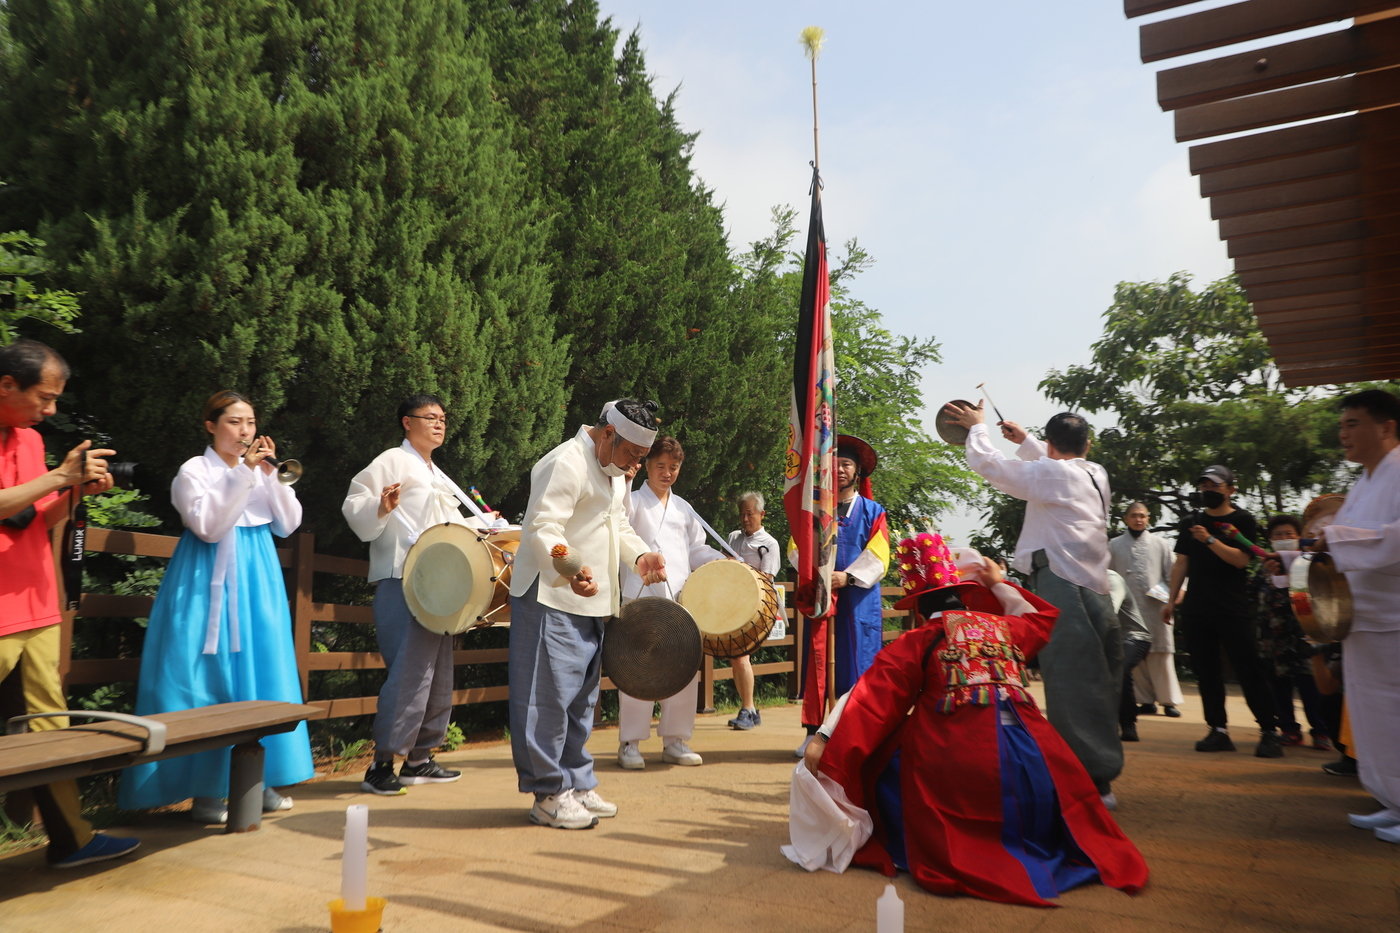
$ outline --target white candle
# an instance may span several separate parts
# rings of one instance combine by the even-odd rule
[[[342,874],[341,895],[344,909],[357,911],[365,909],[366,902],[368,826],[368,807],[364,805],[352,805],[347,807],[342,860]]]
[[[904,933],[904,906],[893,884],[887,884],[883,893],[877,900],[877,933]]]

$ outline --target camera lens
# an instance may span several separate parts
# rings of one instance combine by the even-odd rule
[[[136,476],[139,464],[135,462],[110,462],[108,468],[115,486],[126,489],[136,488]]]

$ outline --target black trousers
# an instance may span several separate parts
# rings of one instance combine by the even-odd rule
[[[1137,723],[1137,705],[1132,674],[1133,669],[1150,653],[1152,643],[1150,639],[1123,639],[1123,684],[1120,697],[1119,716],[1120,727]]]
[[[1262,661],[1258,655],[1255,621],[1246,601],[1210,602],[1204,593],[1200,601],[1182,605],[1185,640],[1201,698],[1206,722],[1213,727],[1225,727],[1227,723],[1222,655],[1227,658],[1236,675],[1249,708],[1263,732],[1277,729],[1275,699]]]

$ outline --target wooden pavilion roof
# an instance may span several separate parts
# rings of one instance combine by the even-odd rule
[[[1285,382],[1290,386],[1319,385],[1400,377],[1400,60],[1400,0],[1249,0],[1210,8],[1199,0],[1123,0],[1128,18],[1193,6],[1198,9],[1141,26],[1140,51],[1145,64],[1203,52],[1219,53],[1158,72],[1158,104],[1174,114],[1177,141],[1211,140],[1190,147],[1190,169],[1196,176]],[[1287,34],[1336,23],[1336,31],[1290,38]],[[1277,44],[1257,45],[1277,36]]]

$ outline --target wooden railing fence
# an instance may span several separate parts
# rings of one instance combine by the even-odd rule
[[[311,671],[381,670],[385,665],[378,652],[313,651],[312,626],[318,623],[373,625],[370,606],[319,602],[314,598],[316,575],[338,575],[365,579],[368,561],[315,553],[315,535],[304,531],[279,544],[278,557],[286,572],[295,648],[305,702],[320,709],[320,719],[333,719],[374,713],[378,696],[311,696]],[[66,687],[137,681],[140,661],[136,658],[71,658],[75,618],[140,618],[150,614],[151,597],[83,593],[76,611],[63,613],[61,663]],[[90,527],[86,541],[90,552],[164,558],[172,556],[178,537]],[[765,643],[764,647],[784,649],[785,659],[753,664],[755,676],[785,675],[787,696],[794,699],[799,693],[805,619],[788,608],[788,636]],[[733,678],[729,665],[706,656],[701,673],[700,705],[703,710],[714,709],[715,683]],[[453,704],[460,705],[507,700],[510,687],[504,685],[469,687],[453,691]],[[504,664],[507,660],[507,648],[463,648],[454,651],[454,666]],[[884,616],[898,619],[905,630],[912,622],[906,613],[886,608]],[[882,595],[896,599],[902,592],[896,587],[885,587]],[[471,632],[462,635],[459,643],[469,645],[474,638]],[[610,680],[603,678],[603,690],[615,689]],[[900,632],[886,631],[886,641]],[[67,604],[62,591],[59,604]]]

